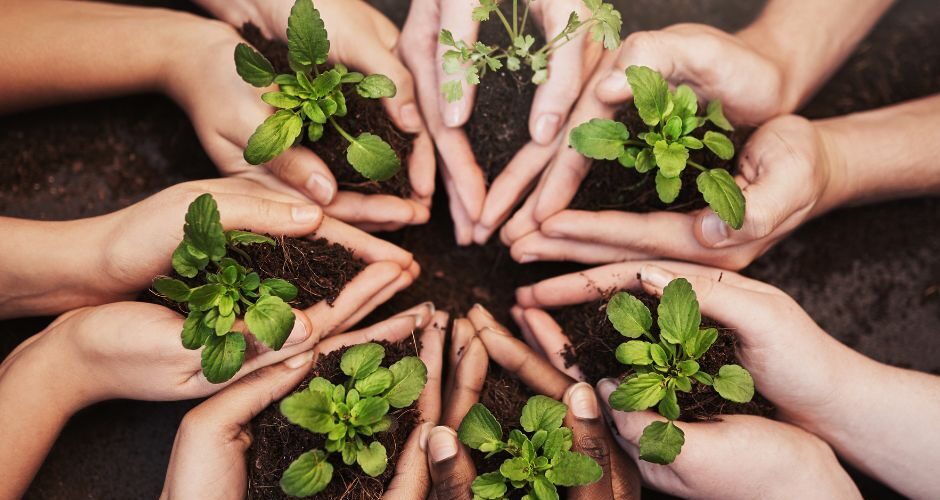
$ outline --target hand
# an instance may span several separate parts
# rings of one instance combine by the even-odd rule
[[[174,445],[161,498],[244,498],[248,479],[244,455],[253,442],[248,428],[252,419],[264,409],[290,393],[303,379],[318,356],[348,345],[381,340],[392,342],[406,339],[415,328],[423,328],[421,356],[429,368],[427,385],[418,402],[424,421],[412,434],[399,461],[397,472],[385,497],[407,499],[424,497],[427,493],[429,479],[419,437],[435,423],[440,411],[440,363],[443,346],[441,326],[447,323],[447,314],[419,306],[361,331],[335,336],[320,343],[312,350],[294,356],[279,364],[263,368],[242,379],[187,413],[180,426]],[[423,308],[423,318],[416,327],[414,313]]]

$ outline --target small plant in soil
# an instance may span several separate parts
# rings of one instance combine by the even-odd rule
[[[450,75],[460,74],[460,78],[442,83],[441,92],[450,103],[463,98],[462,80],[471,85],[479,85],[482,77],[488,71],[498,71],[504,67],[513,72],[518,71],[525,65],[533,71],[532,82],[537,85],[546,82],[549,76],[547,65],[549,56],[556,50],[577,36],[579,31],[590,28],[594,40],[603,43],[608,50],[615,50],[620,44],[621,15],[612,5],[598,0],[583,0],[591,13],[591,17],[583,20],[574,12],[570,14],[567,24],[560,33],[540,48],[534,49],[535,37],[525,32],[530,6],[536,0],[512,0],[512,10],[511,21],[500,9],[500,0],[481,0],[472,12],[473,20],[479,22],[488,21],[494,13],[505,28],[510,42],[508,46],[490,45],[480,42],[469,45],[465,41],[455,39],[449,30],[443,29],[439,36],[439,43],[449,48],[443,56],[443,70]],[[519,3],[523,3],[521,19],[519,13]]]
[[[570,134],[570,144],[576,151],[589,158],[597,160],[616,160],[626,168],[634,168],[642,174],[656,169],[655,185],[660,201],[669,204],[676,200],[682,187],[681,175],[687,166],[700,170],[697,180],[697,187],[710,207],[732,228],[741,229],[745,212],[745,198],[729,172],[722,168],[708,168],[690,159],[689,150],[708,149],[723,161],[734,158],[734,145],[726,135],[710,130],[697,138],[695,133],[708,122],[725,131],[734,131],[733,127],[724,115],[720,101],[710,101],[703,117],[699,115],[698,97],[688,85],[679,85],[673,93],[659,72],[643,66],[631,66],[625,71],[634,96],[634,105],[648,130],[632,132],[636,139],[631,139],[631,131],[622,123],[613,120],[593,119],[573,129]]]
[[[223,231],[216,202],[209,193],[200,196],[190,204],[185,218],[184,237],[172,255],[172,267],[180,276],[191,279],[192,286],[180,280],[164,276],[155,278],[153,286],[157,293],[174,302],[185,303],[189,312],[184,324],[181,336],[184,348],[193,350],[202,348],[202,372],[211,383],[220,383],[231,379],[243,364],[246,345],[244,334],[231,330],[237,318],[242,317],[250,332],[260,341],[272,349],[279,351],[294,326],[295,316],[287,302],[293,300],[298,293],[296,287],[283,279],[271,278],[262,281],[257,273],[242,265],[228,255],[231,251],[251,261],[239,246],[252,244],[275,245],[275,241],[265,236],[239,230]]]
[[[323,20],[311,0],[295,0],[288,21],[288,62],[294,74],[276,74],[272,63],[263,55],[245,43],[239,43],[235,50],[236,71],[246,82],[257,87],[266,87],[274,83],[279,84],[279,91],[266,92],[261,97],[264,102],[278,109],[259,126],[249,139],[244,155],[246,162],[256,165],[268,162],[298,142],[304,129],[310,142],[317,142],[323,136],[327,123],[349,142],[346,152],[348,163],[367,179],[378,181],[389,180],[401,169],[401,161],[387,142],[373,134],[365,131],[355,138],[337,122],[337,118],[346,116],[347,110],[343,85],[354,85],[360,96],[373,99],[395,96],[397,90],[394,82],[384,75],[376,74],[366,76],[361,73],[348,71],[341,63],[327,69],[319,67],[327,62],[330,44]]]
[[[608,319],[617,331],[625,337],[632,339],[618,346],[615,353],[617,360],[633,369],[608,399],[613,408],[624,411],[641,411],[656,406],[659,413],[667,418],[667,422],[653,422],[645,428],[640,439],[640,459],[659,464],[671,464],[681,450],[685,440],[683,431],[674,424],[681,412],[677,399],[676,391],[691,392],[693,383],[710,386],[724,399],[738,403],[748,403],[754,395],[753,379],[747,370],[736,364],[726,364],[720,367],[717,374],[710,374],[700,370],[698,360],[706,353],[719,336],[716,328],[701,328],[701,316],[696,296],[689,282],[679,277],[665,287],[658,309],[658,336],[652,332],[651,312],[639,299],[625,292],[620,292],[613,296],[607,306]]]
[[[358,464],[362,471],[374,478],[385,472],[388,460],[385,447],[376,440],[366,445],[366,439],[391,428],[392,420],[387,414],[391,408],[407,408],[418,399],[426,384],[427,370],[423,362],[415,356],[404,357],[387,368],[381,366],[385,353],[384,347],[374,342],[351,347],[343,353],[340,362],[341,371],[349,377],[345,382],[335,385],[325,378],[319,377],[312,379],[308,387],[284,399],[280,405],[280,411],[289,421],[311,432],[327,436],[325,450],[315,449],[304,453],[289,466],[281,478],[280,485],[285,494],[297,497],[304,497],[316,494],[326,488],[333,476],[333,465],[327,460],[330,453],[339,453],[345,465]]]
[[[537,395],[530,398],[523,408],[520,420],[521,429],[511,429],[507,440],[503,442],[503,430],[495,416],[482,404],[475,404],[461,422],[458,431],[460,441],[471,448],[487,453],[487,458],[503,452],[511,456],[503,462],[498,471],[486,472],[476,477],[471,487],[475,499],[508,499],[510,488],[525,491],[525,499],[559,499],[557,486],[567,487],[586,485],[596,481],[603,475],[600,466],[591,458],[584,454],[570,451],[573,443],[571,430],[562,424],[568,408],[565,404],[545,396]]]

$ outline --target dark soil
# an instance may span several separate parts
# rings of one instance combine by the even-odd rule
[[[303,453],[313,449],[325,447],[325,436],[311,433],[289,422],[280,412],[278,402],[268,407],[251,422],[251,430],[254,440],[248,454],[249,485],[248,498],[260,500],[292,498],[283,493],[279,485],[280,478],[289,465]],[[310,498],[327,500],[376,500],[380,498],[394,475],[399,456],[403,452],[405,443],[420,420],[420,412],[412,407],[390,411],[393,423],[389,431],[375,435],[377,440],[386,448],[389,460],[387,470],[380,477],[373,478],[362,472],[358,465],[346,466],[338,454],[330,454],[329,461],[334,467],[333,477],[326,489]],[[318,376],[325,378],[334,383],[340,383],[346,379],[339,366],[344,348],[318,358],[310,374],[299,386],[298,390],[305,389],[311,380]],[[408,339],[397,343],[380,342],[387,350],[382,366],[388,366],[406,356],[417,356],[421,344]]]
[[[639,173],[635,168],[625,168],[616,161],[595,160],[570,205],[571,209],[598,211],[603,210],[620,210],[643,213],[663,210],[684,212],[703,208],[707,205],[697,189],[696,179],[700,171],[688,166],[682,173],[682,188],[676,200],[670,204],[664,204],[659,200],[655,187],[655,172]],[[729,134],[708,123],[693,135],[700,138],[707,129],[727,134],[735,147],[736,156],[730,160],[722,160],[705,148],[698,150],[690,150],[690,160],[710,168],[724,168],[734,173],[737,169],[737,158],[754,129],[737,129]],[[615,116],[616,120],[626,124],[632,136],[647,129],[631,100],[620,108]]]
[[[410,197],[412,190],[406,163],[412,152],[414,136],[398,129],[388,116],[380,100],[362,98],[355,90],[354,86],[347,86],[345,93],[347,102],[348,114],[338,120],[341,126],[354,137],[364,132],[370,132],[382,138],[389,143],[402,162],[402,169],[393,178],[383,182],[372,181],[359,174],[346,160],[347,140],[328,125],[322,138],[315,143],[310,143],[304,132],[301,142],[317,153],[330,168],[337,180],[340,190],[357,192],[365,194],[389,194],[404,198]],[[270,60],[279,73],[294,74],[287,63],[287,46],[281,42],[264,38],[259,29],[255,25],[248,23],[243,26],[242,35]]]
[[[611,377],[619,379],[627,373],[626,367],[617,361],[614,355],[616,347],[627,340],[613,328],[606,316],[606,300],[559,309],[553,312],[553,316],[571,341],[565,353],[566,363],[570,366],[577,364],[586,378],[593,384],[604,378]],[[776,409],[757,392],[751,402],[742,404],[728,401],[719,396],[712,388],[693,382],[691,393],[678,392],[678,402],[682,412],[680,421],[701,421],[714,420],[717,415],[728,414],[746,414],[772,417]],[[703,317],[702,326],[718,328],[719,337],[706,354],[698,360],[703,371],[715,375],[723,364],[738,363],[735,352],[735,337],[731,330],[723,327],[707,317]],[[650,309],[653,319],[653,333],[658,336],[657,315],[658,299],[648,294],[630,292],[641,300]]]

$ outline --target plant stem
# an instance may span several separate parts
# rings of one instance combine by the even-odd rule
[[[687,160],[687,164],[692,166],[705,173],[708,169],[700,164],[692,160]]]
[[[250,264],[253,262],[252,261],[249,255],[241,249],[233,245],[228,247],[230,248],[230,249],[236,253],[237,253],[245,259],[246,264]]]
[[[508,21],[499,8],[495,11],[497,15],[500,19],[504,26],[510,36],[510,40],[514,41],[516,36],[515,32],[510,25]]]
[[[519,33],[518,18],[518,0],[513,0],[513,15],[512,13],[513,21],[513,33],[517,34]]]
[[[520,29],[521,32],[524,32],[526,28],[526,24],[530,5],[532,0],[525,0],[525,7],[521,22]]]
[[[329,121],[334,127],[348,142],[353,143],[357,140],[348,133],[335,121],[333,117],[329,117]]]

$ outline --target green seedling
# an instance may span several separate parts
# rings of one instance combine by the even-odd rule
[[[418,399],[427,382],[427,368],[419,358],[412,356],[402,358],[387,368],[381,366],[386,351],[380,344],[368,343],[351,347],[341,356],[340,367],[349,378],[344,382],[336,385],[321,377],[313,378],[307,388],[284,399],[280,405],[280,411],[289,421],[311,432],[326,435],[325,450],[317,449],[306,452],[294,461],[283,474],[280,483],[282,489],[286,494],[297,497],[306,497],[320,492],[331,482],[334,466],[327,460],[330,453],[340,453],[344,464],[349,465],[356,463],[369,476],[376,477],[385,472],[388,460],[385,447],[376,440],[366,445],[366,439],[391,428],[392,420],[387,414],[391,408],[399,409],[409,407]]]
[[[336,118],[347,116],[347,105],[344,90],[345,85],[354,85],[359,96],[372,99],[394,97],[397,91],[394,82],[384,75],[376,74],[366,76],[361,73],[348,71],[341,63],[327,69],[319,67],[327,62],[330,44],[323,20],[311,0],[296,0],[291,10],[287,27],[288,58],[293,74],[276,74],[272,64],[261,54],[246,44],[240,42],[234,51],[237,73],[248,83],[257,87],[266,87],[274,83],[279,84],[279,90],[264,93],[261,97],[264,102],[279,109],[261,124],[250,137],[244,153],[245,160],[250,164],[257,165],[270,161],[296,143],[305,127],[308,140],[314,142],[321,140],[327,123],[349,142],[345,157],[350,165],[366,178],[376,181],[387,181],[400,170],[401,162],[391,147],[380,137],[367,132],[354,137],[339,125]]]
[[[594,41],[602,42],[607,50],[615,50],[620,44],[621,15],[612,5],[598,0],[583,0],[592,17],[582,20],[575,11],[570,14],[567,24],[562,31],[540,48],[534,49],[535,38],[525,32],[530,6],[535,0],[512,0],[512,17],[511,22],[499,8],[500,0],[481,0],[472,12],[473,21],[487,22],[493,13],[501,21],[509,37],[510,46],[489,45],[479,42],[470,45],[461,40],[456,40],[449,30],[443,29],[439,36],[439,43],[449,48],[443,56],[443,69],[449,75],[460,75],[460,78],[444,82],[440,88],[444,96],[450,103],[463,98],[462,82],[477,86],[487,71],[498,71],[504,67],[513,72],[520,70],[523,65],[529,66],[533,72],[532,82],[537,85],[548,80],[548,58],[555,51],[578,35],[580,30],[590,29]],[[520,2],[523,6],[522,18],[518,15]]]
[[[497,471],[483,473],[475,478],[471,486],[474,499],[510,499],[510,488],[524,490],[524,499],[535,500],[555,500],[559,498],[557,487],[581,486],[595,482],[602,476],[602,469],[593,459],[584,454],[570,451],[573,443],[572,430],[562,425],[568,408],[565,404],[545,396],[537,395],[529,399],[523,409],[520,420],[521,430],[513,429],[509,432],[508,439],[504,442],[502,427],[490,411],[481,404],[474,404],[461,423],[458,430],[459,440],[470,448],[486,453],[487,458],[502,452],[509,455]]]
[[[684,432],[673,423],[681,416],[676,391],[691,392],[693,383],[711,387],[723,398],[736,403],[748,403],[754,395],[753,379],[747,370],[736,364],[723,365],[714,376],[701,370],[698,361],[717,340],[718,332],[715,328],[702,328],[699,304],[690,283],[679,277],[665,287],[658,309],[658,335],[654,335],[650,310],[637,298],[622,291],[613,296],[607,306],[608,319],[617,331],[627,338],[644,340],[630,340],[618,346],[615,352],[618,361],[630,367],[632,371],[609,397],[609,403],[613,408],[624,411],[641,411],[656,406],[659,413],[667,418],[667,422],[655,421],[644,429],[639,442],[641,459],[658,464],[672,464],[685,442]]]
[[[240,368],[244,360],[246,341],[242,333],[231,330],[237,318],[243,317],[245,324],[253,336],[272,349],[280,350],[294,326],[295,317],[288,303],[297,296],[297,287],[282,279],[273,278],[262,280],[258,274],[229,256],[229,252],[240,255],[246,262],[251,260],[239,246],[254,244],[276,245],[275,240],[264,236],[240,230],[223,231],[216,202],[209,193],[200,196],[190,204],[185,218],[184,237],[172,255],[172,267],[180,275],[187,278],[195,278],[199,285],[192,287],[182,281],[165,276],[157,277],[152,284],[156,292],[171,301],[186,304],[188,312],[181,335],[183,346],[191,350],[202,349],[202,372],[211,383],[220,383],[231,379]]]
[[[625,71],[634,96],[634,104],[648,130],[634,133],[635,139],[631,139],[631,131],[622,123],[613,120],[593,119],[574,128],[570,134],[570,145],[582,155],[597,160],[618,160],[621,165],[645,173],[656,169],[655,185],[660,201],[671,204],[678,196],[682,187],[681,174],[688,165],[698,170],[697,187],[710,207],[733,229],[740,229],[744,221],[745,201],[742,192],[728,171],[722,168],[709,168],[689,159],[689,151],[707,148],[723,161],[734,158],[734,145],[725,134],[709,130],[700,137],[694,137],[695,133],[708,122],[725,131],[733,131],[733,127],[724,115],[720,101],[714,100],[709,103],[704,116],[699,116],[698,97],[688,85],[679,85],[673,93],[659,72],[640,66],[631,66]]]

